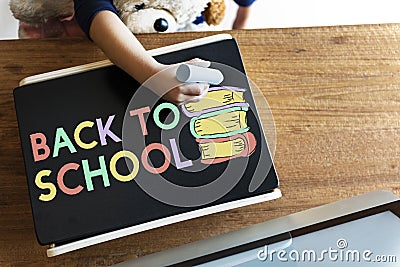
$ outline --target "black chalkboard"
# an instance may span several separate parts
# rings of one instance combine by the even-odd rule
[[[137,93],[138,83],[116,66],[109,66],[80,73],[25,85],[14,89],[14,95],[27,179],[37,237],[40,244],[61,244],[163,218],[233,201],[266,194],[278,187],[278,181],[259,121],[252,95],[246,77],[232,77],[218,64],[214,64],[210,67],[218,68],[224,73],[225,79],[222,85],[245,88],[244,98],[250,107],[247,113],[247,124],[257,143],[253,153],[248,157],[240,157],[216,164],[206,164],[198,171],[190,171],[190,168],[177,169],[171,156],[171,163],[164,172],[157,176],[171,183],[186,187],[199,187],[217,180],[228,168],[237,167],[228,171],[232,179],[240,178],[231,190],[217,199],[203,205],[174,205],[157,200],[148,194],[136,183],[140,180],[151,181],[156,175],[140,166],[135,179],[125,182],[115,179],[111,170],[111,160],[116,153],[123,150],[123,142],[118,141],[122,136],[122,126],[126,111],[132,97]],[[200,156],[198,145],[189,128],[191,118],[186,117],[181,111],[178,124],[174,129],[161,131],[151,118],[146,123],[148,134],[143,139],[140,122],[134,116],[127,124],[131,132],[132,153],[136,155],[141,165],[141,155],[144,147],[154,143],[162,143],[170,152],[172,144],[167,141],[174,137],[181,156],[194,161],[193,167],[198,167],[202,164],[197,160]],[[197,57],[214,62],[225,64],[245,73],[237,43],[232,39],[228,39],[156,56],[159,62],[171,64],[188,60]],[[261,165],[271,165],[261,175],[266,179],[254,192],[249,192],[249,185],[256,170]],[[156,101],[155,107],[163,103],[163,100],[154,100],[157,96],[149,91],[141,96],[136,108],[146,107],[148,101]],[[161,151],[154,150],[148,154],[149,160],[155,168],[163,164],[165,157]],[[123,175],[128,174],[131,170],[123,159],[114,164],[114,170]],[[102,144],[98,127],[115,134],[114,140],[110,135],[105,137]],[[77,145],[74,134],[79,126],[78,136],[86,148]],[[168,110],[164,109],[160,114],[160,120],[168,120]],[[88,185],[85,175],[91,176],[92,186]],[[150,118],[154,115],[154,109],[144,115]],[[190,197],[195,200],[201,197],[194,192]],[[64,190],[60,190],[60,180]]]

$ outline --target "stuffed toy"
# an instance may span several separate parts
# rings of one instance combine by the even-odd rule
[[[119,13],[122,20],[133,33],[148,33],[165,32],[188,31],[196,28],[193,23],[198,17],[203,16],[205,22],[209,25],[218,25],[223,19],[225,11],[225,4],[224,0],[114,0],[114,4]]]
[[[193,22],[201,15],[206,25],[217,25],[222,21],[225,11],[225,5],[224,0],[114,0],[113,2],[122,20],[133,33],[147,33],[164,32],[187,31],[197,29]],[[53,30],[56,34],[57,28],[64,27],[67,21],[71,21],[74,13],[73,0],[10,0],[10,8],[15,18],[19,19],[21,24],[26,28],[26,24],[32,25],[33,29],[40,27],[47,28],[50,34]],[[54,27],[56,21],[60,26]],[[45,25],[49,23],[51,27]]]

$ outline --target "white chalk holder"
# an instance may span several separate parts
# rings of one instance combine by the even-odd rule
[[[220,85],[224,79],[223,74],[219,70],[210,68],[202,67],[194,65],[188,64],[181,64],[176,71],[176,77],[180,82],[191,83],[206,83],[214,85]]]

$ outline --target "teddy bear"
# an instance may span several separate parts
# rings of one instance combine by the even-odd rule
[[[217,25],[222,21],[225,11],[225,7],[224,0],[114,0],[113,3],[117,10],[122,20],[133,33],[175,32],[176,31],[189,31],[194,29],[193,21],[201,15],[204,19],[204,24],[211,25]],[[9,5],[14,17],[20,20],[20,25],[29,24],[34,25],[29,29],[33,29],[40,27],[44,24],[52,24],[48,28],[54,31],[54,22],[62,22],[62,27],[64,27],[66,21],[70,21],[74,13],[73,0],[10,0]]]
[[[166,32],[187,31],[194,30],[196,26],[192,23],[202,15],[207,25],[218,25],[223,19],[225,11],[225,4],[224,0],[114,0],[114,4],[119,13],[122,20],[133,33],[147,33]]]

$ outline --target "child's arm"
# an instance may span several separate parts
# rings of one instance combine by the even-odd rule
[[[170,67],[159,63],[149,55],[140,43],[114,12],[108,10],[104,10],[97,13],[92,20],[89,27],[89,36],[104,52],[109,57],[112,62],[124,70],[139,82],[142,83],[155,74]],[[162,75],[158,76],[160,81],[157,83],[152,83],[153,89],[161,95],[165,99],[178,104],[191,100],[195,100],[201,96],[204,91],[208,89],[208,84],[185,84],[175,87],[166,93],[167,90],[171,88],[168,84],[178,85],[174,71],[164,71]]]
[[[232,29],[245,29],[247,25],[248,20],[250,16],[251,6],[246,7],[242,6],[239,6],[234,23],[233,24]]]
[[[109,11],[102,11],[97,14],[93,20],[89,32],[92,39],[103,51],[108,56],[110,60],[123,69],[141,83],[161,69],[163,68],[157,61],[148,54],[141,44],[117,16],[113,13]]]
[[[250,16],[251,12],[251,5],[256,1],[254,0],[235,0],[235,1],[239,6],[236,16],[235,20],[232,26],[232,29],[242,29],[246,28],[248,20]]]

